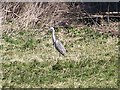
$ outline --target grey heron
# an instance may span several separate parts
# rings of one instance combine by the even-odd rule
[[[64,56],[65,56],[66,51],[64,47],[60,41],[56,39],[55,32],[55,31],[54,27],[50,27],[50,30],[52,30],[52,39],[54,47],[56,48],[58,52]]]

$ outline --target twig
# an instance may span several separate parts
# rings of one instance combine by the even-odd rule
[[[19,4],[19,3],[18,1],[17,5],[15,5],[12,12],[13,12],[13,14],[20,18],[21,17],[14,12],[16,8]]]

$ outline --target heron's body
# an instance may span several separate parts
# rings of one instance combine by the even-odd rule
[[[65,55],[66,51],[64,47],[60,41],[56,40],[56,43],[54,44],[56,49],[63,55]]]
[[[64,47],[60,41],[58,40],[56,40],[55,33],[55,31],[53,27],[49,28],[52,30],[52,39],[54,47],[58,50],[58,52],[62,54],[63,55],[65,55],[66,51]]]

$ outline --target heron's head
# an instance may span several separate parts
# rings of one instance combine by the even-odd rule
[[[50,30],[54,30],[54,27],[50,27]]]

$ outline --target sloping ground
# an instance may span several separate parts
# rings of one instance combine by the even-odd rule
[[[84,28],[71,28],[65,29],[63,30],[62,28],[58,29],[56,33],[57,37],[64,42],[65,43],[63,43],[68,52],[66,57],[61,56],[60,57],[58,52],[56,51],[52,45],[51,34],[52,33],[47,31],[49,30],[45,30],[41,32],[33,30],[34,29],[29,29],[14,31],[17,29],[13,28],[12,27],[11,31],[5,32],[3,33],[2,40],[2,45],[0,45],[0,50],[2,54],[2,69],[3,73],[2,84],[3,87],[53,87],[80,87],[84,88],[91,87],[99,87],[104,88],[106,87],[117,88],[118,73],[117,71],[118,51],[119,53],[118,44],[118,40],[117,36],[111,36],[108,34],[103,34],[96,32],[91,29],[87,27],[82,27]]]

